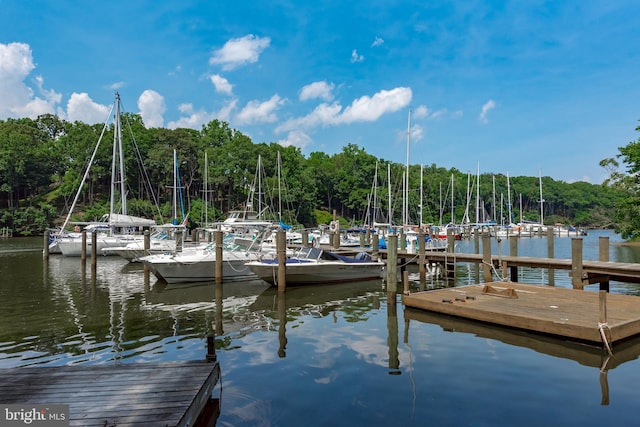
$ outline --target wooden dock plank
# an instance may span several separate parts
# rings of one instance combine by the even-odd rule
[[[468,319],[596,343],[602,343],[599,325],[599,296],[597,292],[556,287],[505,282],[493,282],[483,284],[419,292],[404,296],[404,306],[435,312],[447,314]],[[606,294],[607,315],[606,330],[609,343],[640,334],[640,299],[635,296],[612,294]],[[513,289],[518,298],[506,298],[481,292],[486,284],[498,289]]]
[[[0,403],[37,404],[68,404],[70,408],[70,425],[119,425],[143,425],[148,426],[193,425],[207,403],[220,376],[218,363],[194,361],[190,362],[173,362],[145,364],[93,365],[49,367],[27,367],[2,370],[0,381]]]

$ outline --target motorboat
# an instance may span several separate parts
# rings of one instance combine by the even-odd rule
[[[318,284],[366,280],[380,278],[385,263],[379,260],[373,260],[370,254],[366,252],[359,252],[352,257],[315,247],[303,247],[286,259],[285,268],[285,277],[287,285],[292,284]],[[247,262],[246,266],[256,275],[263,280],[274,285],[277,283],[279,261],[275,258]]]
[[[215,280],[216,268],[216,243],[212,242],[202,247],[187,249],[177,253],[149,255],[139,259],[157,278],[171,284],[176,283],[210,281]],[[261,241],[247,236],[241,236],[227,235],[223,241],[222,250],[222,272],[224,280],[233,280],[256,279],[255,275],[244,263],[271,257],[275,257],[275,253],[268,252],[262,249]]]

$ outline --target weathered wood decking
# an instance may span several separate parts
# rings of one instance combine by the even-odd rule
[[[606,334],[607,342],[611,343],[640,334],[640,299],[636,296],[602,293],[590,291],[538,285],[529,285],[510,282],[492,282],[482,284],[412,293],[403,297],[405,306],[499,325],[595,343],[603,343],[600,325]],[[601,298],[606,300],[606,307],[601,306]],[[604,313],[607,322],[600,322]]]
[[[140,363],[109,365],[94,365],[47,367],[26,367],[0,370],[0,403],[11,404],[69,404],[70,426],[193,426],[210,399],[212,391],[220,377],[219,363],[215,362],[196,362]]]

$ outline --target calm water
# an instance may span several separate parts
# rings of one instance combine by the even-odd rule
[[[96,274],[81,268],[80,260],[55,256],[43,263],[41,238],[0,240],[0,368],[40,365],[135,363],[203,359],[206,352],[205,336],[215,333],[223,381],[216,391],[222,401],[217,426],[433,425],[438,426],[567,426],[638,425],[637,390],[640,383],[640,339],[614,346],[614,357],[608,358],[599,350],[550,339],[402,309],[401,297],[387,294],[382,281],[288,289],[284,297],[262,282],[168,286],[144,275],[141,266],[114,257],[99,258]],[[519,255],[547,256],[546,237],[519,240]],[[598,259],[598,236],[607,235],[613,243],[621,239],[608,232],[592,232],[584,240],[584,259]],[[640,251],[634,247],[611,245],[611,261],[640,262]],[[427,287],[475,283],[478,270],[473,266],[459,265],[455,283],[428,283]],[[519,281],[531,283],[549,283],[547,271],[522,270]],[[556,238],[555,255],[559,258],[570,258],[571,238]],[[640,284],[611,283],[612,293],[640,294]],[[571,286],[567,271],[556,271],[552,277],[556,286]],[[474,242],[459,242],[456,251],[473,252]],[[493,252],[508,255],[510,249],[493,241]]]

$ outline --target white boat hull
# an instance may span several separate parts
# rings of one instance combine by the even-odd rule
[[[383,262],[351,263],[314,261],[304,262],[293,262],[289,259],[285,267],[286,272],[285,279],[287,284],[319,284],[347,282],[376,279],[382,277],[382,270],[384,266]],[[271,262],[264,262],[253,262],[246,264],[256,276],[269,283],[276,285],[278,276],[278,265],[277,261]]]
[[[186,255],[153,255],[140,258],[141,262],[159,279],[171,283],[179,283],[209,281],[215,280],[216,262],[215,253],[208,251],[195,251],[186,251]],[[224,280],[256,279],[255,275],[245,264],[245,262],[258,260],[261,254],[257,252],[223,252],[223,265],[222,272]]]

